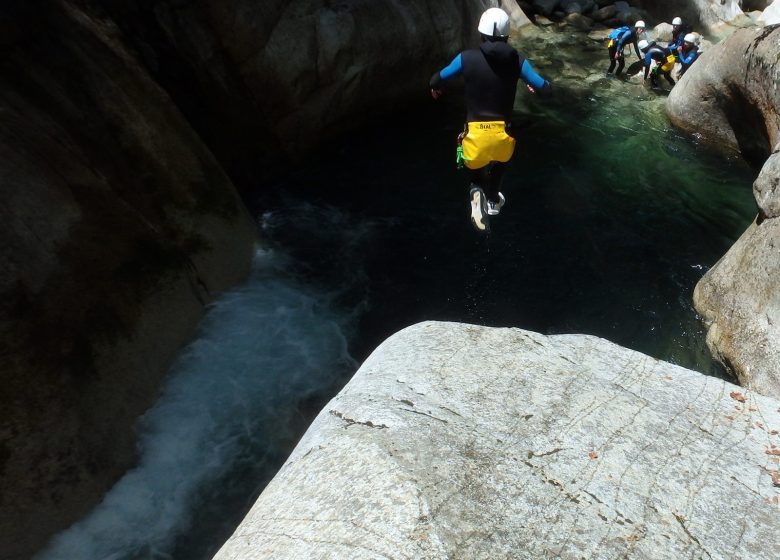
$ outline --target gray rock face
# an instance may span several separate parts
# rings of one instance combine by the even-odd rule
[[[763,218],[775,218],[780,216],[780,145],[775,148],[774,153],[768,158],[753,186],[754,196]]]
[[[698,283],[694,292],[694,305],[708,325],[707,342],[714,355],[735,373],[742,385],[763,394],[780,398],[780,296],[780,219],[775,218],[751,225],[724,257]]]
[[[755,163],[763,163],[780,139],[780,93],[776,86],[780,77],[780,64],[776,61],[780,50],[780,28],[767,27],[762,29],[743,29],[705,52],[670,94],[667,105],[667,112],[675,125],[689,132],[698,132],[715,143],[740,150],[745,157]]]
[[[495,329],[458,324],[420,323],[393,336],[374,352],[347,386],[323,410],[286,463],[215,559],[220,560],[327,558],[472,558],[729,558],[774,559],[780,543],[778,453],[779,401],[748,393],[729,383],[686,370],[588,336],[544,336],[516,329]]]
[[[754,186],[754,193],[763,219],[750,228],[719,263],[704,276],[694,292],[694,304],[709,326],[708,343],[714,355],[733,371],[743,384],[765,394],[780,397],[780,286],[780,225],[777,217],[780,212],[780,165],[776,151],[780,137],[780,93],[777,88],[780,77],[780,27],[740,30],[731,37],[707,50],[669,95],[667,110],[673,122],[685,130],[699,133],[718,144],[740,150],[744,156],[755,163],[766,162]],[[773,145],[775,154],[767,159]]]
[[[712,28],[722,23],[731,21],[742,13],[740,6],[741,0],[687,0],[683,3],[679,0],[652,0],[642,4],[643,8],[649,12],[656,21],[669,21],[676,16],[680,16],[686,22],[692,25],[699,30]]]

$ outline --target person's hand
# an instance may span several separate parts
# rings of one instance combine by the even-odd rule
[[[682,46],[678,46],[677,49],[678,52],[681,53],[682,53]]]
[[[441,90],[435,89],[431,89],[431,94],[434,100],[436,100],[443,95],[443,91]]]

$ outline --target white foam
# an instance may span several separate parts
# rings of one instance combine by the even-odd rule
[[[326,389],[336,376],[356,368],[348,353],[341,320],[329,309],[327,295],[301,285],[286,274],[284,258],[271,252],[258,252],[250,280],[241,287],[224,295],[210,309],[200,327],[200,334],[179,356],[164,386],[158,402],[139,421],[140,463],[115,485],[90,515],[55,537],[38,557],[42,560],[101,560],[143,557],[168,558],[177,536],[186,527],[195,508],[200,507],[199,488],[218,478],[240,459],[251,461],[251,443],[275,433],[271,440],[290,429],[285,422],[299,399]]]

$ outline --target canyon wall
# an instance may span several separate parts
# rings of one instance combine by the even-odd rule
[[[274,0],[262,3],[236,0],[122,2],[111,0],[8,1],[0,9],[0,113],[1,232],[0,319],[0,535],[5,559],[27,558],[51,536],[90,510],[104,492],[135,461],[134,419],[152,403],[161,379],[215,294],[246,277],[254,250],[256,229],[236,191],[257,189],[265,177],[299,159],[320,142],[352,131],[412,99],[425,100],[429,75],[475,39],[479,13],[498,2],[445,0],[434,2]],[[515,27],[528,22],[514,0],[500,3],[512,14]]]
[[[758,208],[758,218],[732,248],[700,281],[694,293],[694,303],[709,327],[707,340],[713,354],[736,375],[742,384],[764,394],[780,397],[780,208],[780,93],[777,88],[780,77],[780,26],[741,30],[705,52],[673,89],[668,99],[667,110],[673,123],[684,130],[698,134],[722,148],[735,150],[761,170],[753,188]]]

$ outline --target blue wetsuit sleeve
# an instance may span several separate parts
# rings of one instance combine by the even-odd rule
[[[687,54],[689,55],[681,54],[680,57],[680,62],[685,65],[691,64],[695,59],[698,51],[692,50]]]
[[[540,90],[544,87],[547,82],[535,72],[528,60],[524,60],[520,69],[520,77],[529,85],[535,89]]]
[[[616,48],[618,53],[622,52],[625,43],[631,34],[631,32],[630,31],[626,31],[619,37]]]
[[[439,72],[440,77],[443,81],[451,78],[461,73],[462,71],[462,57],[459,53],[452,61],[451,63]]]

